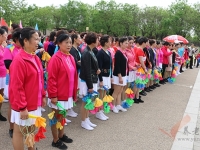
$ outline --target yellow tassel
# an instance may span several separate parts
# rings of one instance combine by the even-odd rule
[[[107,95],[103,98],[103,102],[107,102]]]
[[[140,67],[139,69],[138,67],[138,72],[142,74],[145,74],[144,70],[142,70],[144,69]]]
[[[47,61],[48,62],[49,61],[51,57],[47,52],[43,52],[42,59],[43,61]]]
[[[133,94],[133,90],[132,92],[131,88],[127,88],[125,92],[127,94]]]
[[[111,95],[108,95],[108,103],[112,102],[114,99]]]
[[[57,122],[56,124],[56,128],[62,130],[63,128],[63,127],[60,122]]]
[[[96,97],[94,106],[97,107],[101,107],[103,105],[103,101],[101,99],[97,98]]]
[[[45,51],[46,55],[46,61],[48,62],[51,58],[51,56],[46,52]]]
[[[45,124],[46,120],[46,119],[42,117],[38,117],[35,122],[35,126],[39,128],[40,127],[44,127],[45,129],[46,125],[46,122]]]
[[[4,99],[2,95],[0,93],[0,103],[2,103]]]
[[[46,125],[46,122],[45,124],[46,120],[46,119],[42,117],[30,114],[29,113],[29,118],[31,118],[36,119],[35,124],[36,127],[44,127],[45,129]]]
[[[150,70],[149,68],[148,73],[151,74],[152,70],[151,68]]]
[[[115,99],[112,97],[113,96],[107,95],[103,98],[103,102],[105,102],[109,103],[113,101]]]
[[[34,134],[32,132],[30,135],[29,133],[26,137],[24,144],[28,146],[26,147],[32,147],[32,149],[35,143],[34,138]]]
[[[48,114],[49,119],[52,119],[54,117],[55,111],[52,112]]]
[[[45,55],[45,51],[42,56],[42,61],[45,61],[46,53]]]
[[[176,74],[176,72],[177,71],[173,70],[172,74]]]

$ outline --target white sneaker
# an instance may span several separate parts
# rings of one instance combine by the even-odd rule
[[[65,121],[66,119],[66,123],[71,123],[71,120],[70,120],[66,118]]]
[[[182,73],[178,72],[179,75]]]
[[[128,109],[124,109],[121,105],[117,105],[116,107],[118,110],[119,111],[126,112],[127,110]]]
[[[8,103],[10,101],[8,99],[4,99],[3,101],[4,103]]]
[[[104,118],[109,119],[109,117],[105,115],[103,110],[100,111],[101,113],[104,117]]]
[[[81,127],[82,127],[87,130],[91,130],[90,131],[94,130],[94,128],[90,126],[88,122],[86,120],[81,122]]]
[[[114,106],[112,111],[115,113],[119,113],[119,110]]]
[[[41,110],[43,112],[47,111],[42,107]]]
[[[107,120],[103,115],[101,112],[102,111],[100,111],[96,113],[96,118],[97,118],[103,121]]]
[[[73,117],[77,117],[79,115],[72,110],[74,109],[69,109],[67,112],[67,116]]]
[[[8,96],[4,95],[4,100],[7,99],[5,100],[9,100]]]
[[[85,121],[92,127],[97,127],[97,125],[92,123],[89,118],[86,118]]]

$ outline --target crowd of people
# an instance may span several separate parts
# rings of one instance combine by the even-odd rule
[[[124,104],[127,98],[126,90],[130,88],[135,95],[131,98],[135,104],[143,104],[142,96],[146,96],[148,92],[151,92],[162,85],[175,82],[175,77],[182,73],[188,68],[193,69],[194,63],[199,67],[200,55],[197,48],[193,44],[189,47],[180,41],[174,41],[173,43],[159,41],[154,39],[148,39],[145,37],[125,36],[120,38],[107,35],[103,35],[92,32],[88,32],[76,33],[73,29],[69,32],[62,30],[51,32],[47,38],[41,41],[41,33],[30,27],[26,27],[22,29],[16,24],[12,24],[11,34],[8,36],[8,28],[2,26],[0,29],[0,98],[3,102],[4,92],[9,100],[8,118],[10,125],[9,134],[13,141],[13,146],[15,150],[20,150],[24,149],[23,136],[19,127],[24,126],[32,127],[35,123],[35,119],[28,118],[28,114],[41,116],[46,104],[50,107],[55,114],[55,121],[64,120],[65,125],[71,121],[66,118],[57,118],[61,109],[57,106],[58,102],[67,112],[67,116],[76,117],[79,115],[73,110],[74,104],[77,100],[82,101],[81,108],[81,119],[80,126],[87,130],[94,130],[97,125],[92,122],[89,117],[90,111],[87,109],[85,97],[89,95],[97,95],[101,101],[108,94],[113,97],[112,105],[111,109],[113,113],[125,112],[129,109]],[[64,132],[64,126],[58,129],[55,123],[51,125],[52,137],[53,137],[52,146],[61,149],[67,149],[66,143],[73,143],[72,139],[66,136]],[[101,107],[95,114],[96,118],[106,122],[109,118]],[[7,121],[7,120],[0,112],[0,121]],[[29,149],[34,149],[34,147],[29,147]],[[0,102],[0,111],[2,106]]]

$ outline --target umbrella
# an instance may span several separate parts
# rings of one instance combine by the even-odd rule
[[[166,37],[162,40],[172,43],[174,43],[176,41],[180,41],[184,43],[184,44],[188,44],[189,43],[188,40],[183,37],[179,35],[171,35]]]

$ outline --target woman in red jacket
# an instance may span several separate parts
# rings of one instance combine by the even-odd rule
[[[51,100],[48,104],[52,109],[52,111],[55,111],[55,115],[59,113],[59,111],[56,105],[57,102],[60,102],[63,107],[67,110],[73,107],[73,100],[76,100],[77,90],[77,84],[78,78],[76,69],[76,65],[73,57],[69,52],[72,46],[72,42],[70,37],[66,34],[62,34],[57,37],[56,43],[58,44],[59,48],[58,52],[52,57],[48,65],[48,85],[47,89],[48,91],[48,95]],[[53,138],[52,146],[61,149],[67,149],[67,147],[63,142],[67,143],[71,143],[74,141],[73,140],[67,137],[64,133],[64,126],[61,130],[56,128],[56,125],[52,125],[51,127]]]
[[[169,52],[168,53],[168,48],[172,45],[168,42],[164,42],[163,45],[163,47],[161,49],[163,53],[163,57],[162,68],[162,74],[163,80],[161,82],[163,83],[169,81],[163,77],[166,77],[164,76],[166,69],[167,68],[169,64],[169,60],[168,57],[174,52],[176,51],[174,50],[173,50]]]
[[[44,106],[46,104],[45,93],[43,86],[43,69],[40,60],[34,53],[39,43],[39,37],[37,32],[32,28],[23,28],[20,37],[19,41],[23,49],[19,53],[12,62],[10,69],[10,73],[9,96],[9,100],[11,107],[11,122],[14,123],[13,142],[13,146],[15,150],[20,150],[24,149],[23,136],[20,130],[20,126],[26,126],[33,127],[35,123],[35,119],[29,119],[28,114],[36,115],[37,116],[41,116],[41,106]],[[35,148],[29,148],[29,150],[33,150]]]

